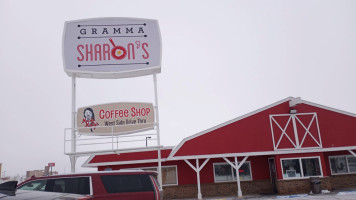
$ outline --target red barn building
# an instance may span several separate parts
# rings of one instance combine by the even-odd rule
[[[240,117],[234,119],[186,138],[177,147],[167,147],[162,149],[162,175],[165,198],[187,198],[207,196],[222,196],[238,194],[239,195],[253,193],[275,193],[286,194],[310,192],[310,177],[319,177],[322,189],[331,190],[346,187],[356,186],[356,155],[354,151],[356,147],[356,114],[354,114],[295,98],[290,97]],[[138,169],[157,170],[157,151],[149,149],[116,154],[100,155],[92,156],[82,165],[88,167],[97,167],[99,171],[109,169]]]

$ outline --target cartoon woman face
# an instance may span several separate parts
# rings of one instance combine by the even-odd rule
[[[93,114],[90,110],[86,110],[84,113],[84,116],[85,120],[90,121],[92,118]]]

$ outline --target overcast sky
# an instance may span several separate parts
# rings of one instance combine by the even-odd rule
[[[76,1],[70,0],[53,1],[43,0],[0,0],[0,125],[0,160],[6,175],[24,174],[28,170],[42,169],[50,162],[56,162],[55,170],[61,173],[70,171],[70,164],[68,156],[64,155],[63,129],[71,127],[71,80],[63,70],[62,53],[62,39],[64,22],[79,19],[105,17],[126,17],[158,19],[162,38],[162,73],[158,74],[158,93],[161,139],[163,146],[175,146],[184,138],[255,110],[290,96],[297,97],[313,102],[356,114],[356,55],[356,1],[350,0],[291,1],[219,0],[140,1],[104,0],[99,1],[81,0]],[[154,102],[153,76],[110,80],[77,79],[77,107],[106,103],[127,101],[142,102]],[[77,171],[87,170],[80,167],[87,157],[78,160]]]

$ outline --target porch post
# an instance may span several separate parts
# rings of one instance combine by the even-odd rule
[[[200,184],[200,173],[201,169],[205,166],[210,159],[211,158],[209,158],[205,160],[201,166],[199,166],[199,161],[200,160],[196,159],[196,167],[193,166],[189,161],[185,159],[184,161],[195,171],[196,171],[197,175],[197,179],[198,193],[198,199],[202,199],[201,189]]]
[[[237,182],[238,192],[237,190],[238,194],[238,197],[242,197],[242,194],[240,182],[239,170],[237,157],[233,157],[235,158],[236,174]]]
[[[199,161],[200,160],[196,159],[196,169],[198,169],[197,172],[197,179],[198,193],[198,199],[202,199],[201,189],[200,184],[200,174],[199,165]]]
[[[234,158],[235,159],[235,163],[230,162],[226,157],[223,157],[223,159],[233,167],[236,171],[236,175],[238,191],[237,191],[239,199],[241,196],[242,198],[242,192],[240,182],[239,170],[244,163],[247,159],[250,156],[245,156],[243,160],[242,160],[239,165],[238,162],[236,155]]]

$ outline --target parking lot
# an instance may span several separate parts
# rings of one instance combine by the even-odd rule
[[[247,195],[240,198],[230,196],[228,197],[211,197],[205,198],[203,197],[204,200],[238,200],[243,199],[254,200],[261,199],[265,200],[280,199],[287,199],[300,200],[321,199],[325,199],[332,200],[330,199],[343,200],[355,200],[356,198],[356,187],[355,189],[342,191],[334,191],[329,193],[317,194],[308,194],[288,195]],[[186,200],[194,200],[192,199],[183,199]]]

